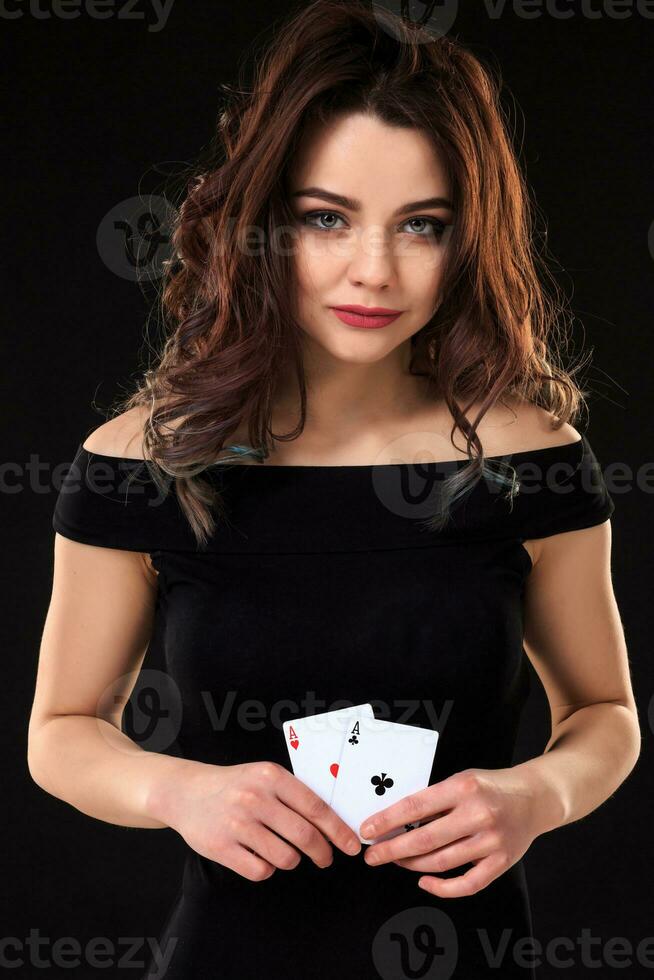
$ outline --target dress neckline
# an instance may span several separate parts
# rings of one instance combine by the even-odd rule
[[[146,459],[94,453],[81,445],[65,478],[67,492],[60,495],[59,526],[91,544],[109,539],[135,551],[237,554],[320,554],[324,552],[383,551],[507,539],[511,542],[588,526],[611,515],[612,509],[599,464],[585,435],[572,442],[494,455],[481,478],[454,489],[445,524],[431,520],[439,515],[447,475],[461,473],[467,459],[425,462],[345,465],[259,465],[271,475],[252,474],[253,465],[212,465],[200,472],[219,485],[220,499],[214,530],[203,545],[199,545],[178,494],[178,482],[165,476],[161,487]],[[503,459],[514,474],[499,474]],[[526,550],[517,555],[522,564]]]
[[[240,463],[231,461],[218,461],[210,464],[205,468],[209,470],[217,469],[232,470],[236,469],[268,471],[279,470],[290,472],[294,474],[338,471],[345,473],[371,473],[375,471],[390,471],[394,469],[409,471],[419,468],[433,470],[439,467],[450,467],[462,465],[470,461],[469,456],[464,458],[431,461],[370,464],[277,464]],[[503,460],[527,460],[531,457],[547,456],[556,452],[573,457],[587,449],[587,437],[582,433],[580,438],[571,442],[533,449],[485,455],[485,462]],[[114,456],[95,452],[79,443],[77,455],[83,454],[88,460],[92,457],[106,461],[111,465],[142,465],[147,461],[142,458]]]

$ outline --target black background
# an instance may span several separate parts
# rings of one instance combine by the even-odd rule
[[[19,2],[0,16],[4,45],[5,113],[10,129],[5,144],[4,235],[5,498],[3,751],[3,934],[25,942],[32,928],[48,938],[105,936],[118,945],[124,936],[158,936],[178,886],[183,844],[174,832],[127,829],[96,821],[40,790],[26,771],[26,738],[39,646],[51,585],[54,534],[50,522],[59,480],[81,442],[137,371],[144,352],[150,293],[110,271],[99,254],[95,237],[102,218],[118,202],[138,194],[161,193],[164,174],[191,164],[213,136],[221,82],[232,81],[247,48],[290,8],[276,0],[238,5],[177,0],[162,31],[147,29],[156,20],[149,5],[137,3],[129,16],[95,19],[82,7],[78,18],[41,17]],[[604,944],[623,936],[634,946],[653,933],[651,802],[652,584],[651,497],[644,475],[652,472],[651,379],[654,192],[651,83],[654,23],[629,5],[620,19],[598,0],[585,6],[560,3],[526,18],[507,2],[500,16],[491,17],[484,2],[462,4],[450,33],[499,66],[517,104],[517,143],[539,206],[547,218],[550,251],[560,263],[559,281],[573,298],[576,342],[595,349],[586,384],[592,389],[588,434],[616,504],[612,567],[641,718],[644,749],[635,771],[617,793],[590,816],[537,839],[525,857],[538,940],[567,937],[575,944],[585,928],[602,942],[592,948],[599,968],[584,966],[578,946],[568,971],[544,963],[538,977],[611,977],[616,971],[601,954]],[[533,670],[533,692],[523,720],[516,762],[541,753],[549,734],[547,703]],[[13,970],[16,976],[114,976],[84,964],[77,969]],[[654,975],[654,954],[651,968],[635,963],[622,972],[631,977]],[[138,976],[140,970],[124,968],[114,975]],[[26,468],[40,463],[39,479]]]

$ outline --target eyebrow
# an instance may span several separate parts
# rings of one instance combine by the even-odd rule
[[[361,202],[355,199],[329,191],[323,188],[313,186],[296,191],[291,194],[292,198],[303,196],[319,198],[340,206],[348,210],[355,211],[361,210]],[[451,203],[447,198],[437,196],[403,204],[393,212],[393,216],[399,216],[412,211],[430,208],[446,208],[450,210],[454,210]]]

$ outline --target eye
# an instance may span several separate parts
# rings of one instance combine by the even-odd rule
[[[306,213],[301,217],[305,225],[315,228],[320,231],[341,230],[333,221],[344,221],[343,217],[334,212],[325,210]],[[404,225],[417,222],[427,226],[427,232],[412,233],[414,237],[432,238],[438,241],[442,238],[446,228],[446,224],[438,219],[426,216],[424,217],[415,217],[407,220]],[[317,222],[322,222],[324,218],[331,219],[332,222],[326,226]]]
[[[314,223],[309,219],[314,219],[321,220],[325,215],[329,217],[334,218],[337,220],[344,220],[334,212],[328,211],[316,211],[318,212],[313,212],[303,215],[303,220],[308,226],[316,228],[326,231],[333,230],[334,226],[332,225],[325,227]]]
[[[446,224],[437,219],[429,217],[416,217],[408,220],[406,224],[413,222],[419,222],[426,223],[431,230],[426,234],[419,234],[419,237],[432,237],[439,240],[445,232]]]

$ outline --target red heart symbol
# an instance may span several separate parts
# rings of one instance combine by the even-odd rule
[[[296,739],[291,739],[290,743],[293,748],[297,750],[299,743],[299,739],[295,738]]]
[[[339,764],[338,763],[334,763],[330,765],[330,772],[336,779],[338,772],[339,768]]]

